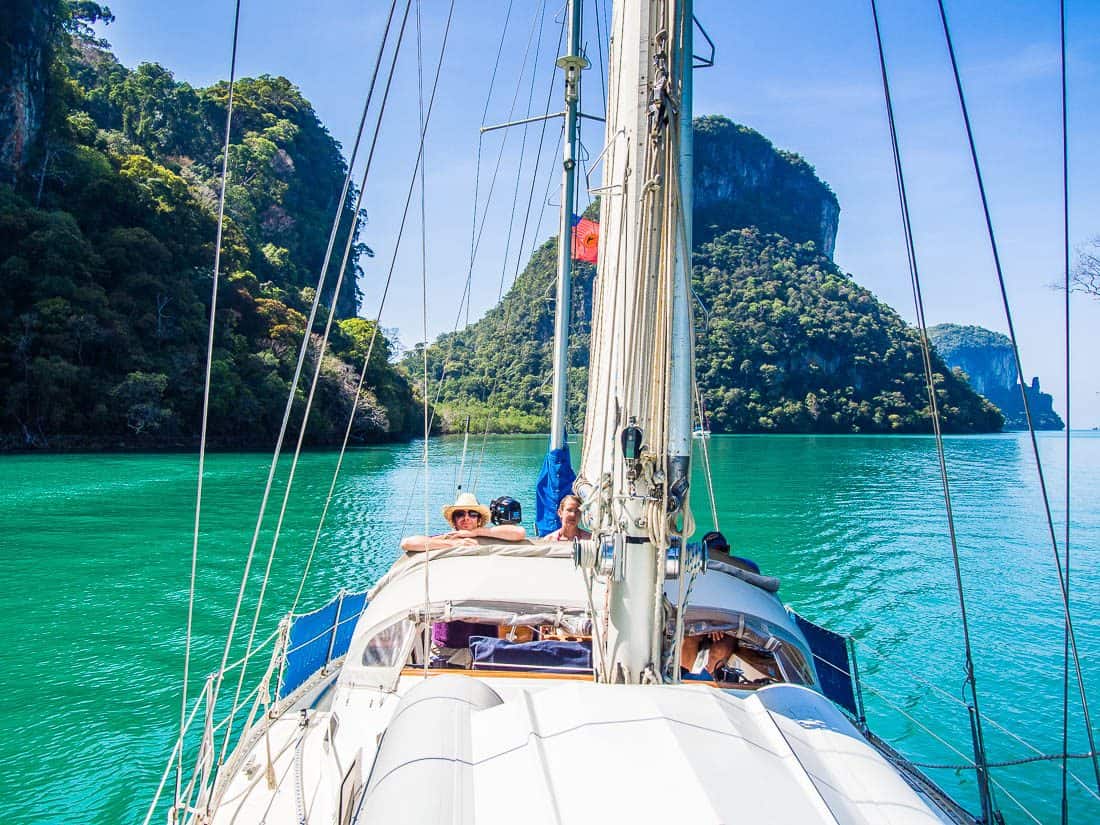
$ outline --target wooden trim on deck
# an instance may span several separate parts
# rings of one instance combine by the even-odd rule
[[[510,678],[533,679],[546,679],[580,681],[595,681],[592,674],[569,673],[526,670],[475,669],[453,668],[430,668],[426,671],[428,675],[457,674],[474,676],[478,678]],[[421,667],[404,667],[401,672],[401,676],[425,675],[425,669]]]

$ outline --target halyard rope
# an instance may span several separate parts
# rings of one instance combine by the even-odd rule
[[[1097,787],[1100,791],[1100,766],[1090,716],[1087,694],[1070,609],[1068,582],[1068,568],[1063,568],[1030,406],[1018,344],[983,178],[977,154],[973,132],[943,1],[938,0],[940,17],[951,62],[955,84],[966,131],[970,153],[983,208],[983,213],[1013,353],[1022,400],[1044,508],[1044,512],[1060,586],[1066,634],[1074,663],[1082,708],[1082,718],[1089,745]]]
[[[186,715],[197,570],[197,561],[209,412],[209,407],[216,313],[227,184],[229,170],[228,163],[232,121],[240,15],[240,0],[235,5],[229,80],[227,98],[226,125],[223,149],[221,184],[219,194],[214,266],[213,268],[203,393],[203,400],[192,547],[185,644],[185,656],[182,680],[180,726],[179,735],[182,739],[186,726]],[[176,775],[175,795],[178,802],[182,781],[182,747],[180,747]],[[161,791],[158,787],[157,798]]]

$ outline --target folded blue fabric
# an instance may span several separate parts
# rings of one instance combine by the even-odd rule
[[[497,638],[474,636],[469,640],[474,669],[507,669],[518,668],[527,669],[550,668],[557,670],[566,669],[582,672],[592,670],[591,645],[582,642],[549,640],[519,643]]]

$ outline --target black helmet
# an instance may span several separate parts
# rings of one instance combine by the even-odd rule
[[[522,512],[520,503],[512,497],[502,496],[493,500],[490,505],[491,520],[494,525],[507,525],[520,524],[522,520]]]

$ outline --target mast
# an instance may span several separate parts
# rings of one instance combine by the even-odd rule
[[[557,271],[556,309],[554,335],[550,449],[557,450],[564,446],[567,393],[568,329],[571,315],[572,238],[572,208],[574,200],[577,144],[578,108],[581,71],[588,67],[588,61],[578,53],[581,24],[581,5],[575,0],[567,0],[568,26],[568,52],[555,63],[565,72],[565,114]]]
[[[678,540],[682,545],[693,529],[688,498],[691,440],[691,380],[694,372],[690,313],[688,217],[683,191],[682,118],[691,119],[684,100],[685,75],[689,72],[690,9],[680,0],[624,0],[615,6],[611,29],[610,74],[601,205],[601,248],[594,296],[588,401],[580,474],[576,486],[584,501],[585,519],[595,533],[597,546],[579,554],[578,562],[608,579],[607,650],[600,658],[600,678],[613,682],[660,682],[671,663],[664,660],[665,616],[664,584],[668,549]]]
[[[679,12],[681,25],[679,57],[680,99],[679,126],[679,160],[680,224],[674,228],[680,241],[676,246],[675,268],[673,290],[673,324],[672,337],[669,454],[669,484],[675,487],[683,478],[685,483],[690,480],[690,461],[692,446],[692,387],[694,375],[694,351],[691,298],[693,190],[693,131],[692,114],[693,92],[693,0],[681,0]]]

